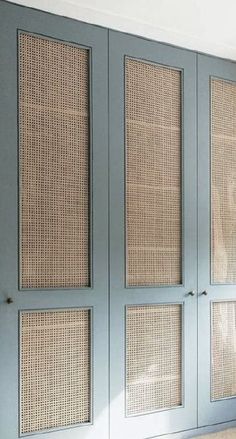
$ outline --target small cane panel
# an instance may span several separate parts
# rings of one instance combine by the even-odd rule
[[[89,422],[91,413],[90,400],[90,312],[87,308],[78,310],[35,312],[21,312],[20,366],[21,398],[21,412],[20,417],[22,434],[60,427]]]
[[[67,44],[26,34],[19,34],[19,90],[20,164],[20,205],[21,229],[20,238],[21,288],[64,288],[89,286],[89,78],[89,55],[87,50]]]
[[[172,304],[174,305],[129,306],[127,309],[126,328],[126,414],[130,416],[178,406],[182,404],[182,305]]]
[[[211,271],[213,283],[236,283],[236,181],[235,177],[236,173],[236,83],[231,83],[223,80],[213,79],[211,81],[211,204],[212,208],[211,215],[211,241],[212,263]]]
[[[158,284],[181,284],[181,278],[181,71],[131,59],[126,59],[125,119],[126,125],[126,205],[127,285],[132,286],[138,286]]]
[[[215,400],[229,397],[236,396],[236,302],[216,302],[212,304],[212,329],[211,340],[212,352],[211,359],[212,377],[211,394],[212,400]]]

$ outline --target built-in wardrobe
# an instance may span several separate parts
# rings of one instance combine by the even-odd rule
[[[224,60],[1,1],[0,6],[0,243],[0,438],[11,439],[27,436],[42,439],[144,439],[160,436],[182,439],[236,425],[236,63]]]

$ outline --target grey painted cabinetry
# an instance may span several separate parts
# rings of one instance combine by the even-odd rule
[[[161,436],[181,439],[236,424],[236,173],[236,64],[231,62],[31,9],[0,1],[0,187],[0,241],[0,438],[12,439],[32,435],[37,439],[144,439]]]

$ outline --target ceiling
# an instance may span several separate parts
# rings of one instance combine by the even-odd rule
[[[89,22],[158,40],[184,47],[236,60],[236,27],[235,23],[236,11],[236,0],[230,0],[129,0],[13,0],[9,0],[15,3],[25,5]]]

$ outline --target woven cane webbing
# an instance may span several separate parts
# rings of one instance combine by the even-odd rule
[[[211,267],[213,283],[236,283],[236,177],[236,84],[222,80],[212,79],[211,84],[211,189],[211,206],[212,204],[211,219],[212,228],[211,237],[212,267]]]
[[[85,309],[78,310],[39,312],[25,312],[21,313],[20,368],[21,390],[21,433],[35,432],[51,428],[89,422],[91,410],[90,403],[90,311]]]
[[[126,118],[126,211],[127,249],[127,285],[132,286],[137,286],[159,284],[181,284],[181,75],[180,71],[130,59],[126,62],[126,98],[125,102]]]
[[[211,395],[213,400],[221,399],[222,398],[236,396],[236,302],[216,302],[212,304],[212,332],[211,336],[212,356],[211,360],[212,374],[212,384]]]
[[[177,406],[182,405],[182,322],[181,305],[173,304],[175,305],[164,305],[138,306],[128,307],[127,311],[126,354],[126,405],[127,415],[134,415]]]
[[[19,89],[20,155],[20,202],[21,224],[21,288],[37,288],[76,287],[89,286],[89,82],[88,78],[89,60],[87,50],[62,43],[21,33],[19,37],[19,70],[20,74]]]

